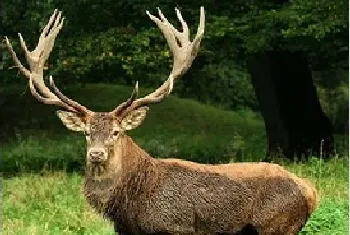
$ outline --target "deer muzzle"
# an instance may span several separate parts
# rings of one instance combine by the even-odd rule
[[[108,155],[106,150],[103,148],[90,148],[87,153],[88,159],[91,163],[95,164],[99,164],[103,163],[108,160],[107,159]]]

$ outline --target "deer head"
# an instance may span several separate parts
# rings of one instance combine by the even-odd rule
[[[55,39],[63,25],[64,20],[61,16],[61,12],[55,10],[46,26],[40,36],[39,41],[36,47],[33,51],[29,51],[20,33],[19,35],[20,43],[30,68],[28,69],[23,66],[17,57],[7,37],[5,37],[6,43],[16,65],[20,71],[28,80],[31,94],[42,103],[56,105],[62,109],[56,113],[65,126],[70,130],[84,132],[87,142],[87,164],[99,164],[103,165],[108,163],[108,159],[113,155],[113,146],[117,139],[125,132],[133,129],[139,126],[145,118],[148,109],[147,105],[160,102],[170,94],[173,89],[174,81],[179,78],[188,70],[197,54],[204,31],[205,16],[203,7],[200,8],[200,21],[196,36],[193,41],[190,41],[190,35],[188,27],[179,10],[175,8],[176,14],[184,30],[180,32],[165,18],[160,9],[158,9],[159,18],[158,18],[146,11],[151,20],[157,24],[167,41],[174,58],[172,69],[166,81],[157,89],[153,92],[142,98],[137,98],[138,94],[138,85],[137,81],[133,91],[129,99],[118,106],[111,112],[94,112],[65,96],[55,85],[51,75],[49,81],[50,88],[46,86],[44,82],[43,71],[44,65],[48,58],[53,48]]]

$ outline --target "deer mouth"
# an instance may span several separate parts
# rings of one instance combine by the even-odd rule
[[[92,163],[89,168],[90,174],[94,177],[98,177],[103,175],[103,174],[106,170],[106,165],[101,163],[102,162],[97,162],[99,163]]]

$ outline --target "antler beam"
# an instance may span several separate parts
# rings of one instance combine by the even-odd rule
[[[88,113],[88,109],[76,102],[64,96],[54,85],[52,77],[50,79],[53,86],[54,92],[51,92],[49,88],[45,85],[43,73],[45,63],[48,59],[53,47],[56,38],[63,25],[64,19],[61,12],[56,9],[50,18],[48,23],[43,30],[39,38],[38,44],[33,51],[29,51],[21,34],[19,33],[20,44],[25,54],[26,61],[29,65],[29,69],[24,67],[18,58],[8,38],[5,37],[6,44],[9,51],[12,56],[15,63],[21,73],[29,79],[29,85],[32,95],[41,102],[47,104],[52,104],[71,111],[76,112]]]
[[[160,29],[164,36],[174,57],[173,66],[167,80],[156,90],[145,97],[137,99],[137,83],[131,97],[130,97],[128,101],[121,104],[113,111],[116,114],[124,114],[124,115],[138,107],[153,103],[157,103],[161,101],[172,92],[175,80],[181,77],[190,67],[198,52],[201,40],[203,38],[205,25],[205,16],[204,7],[200,7],[200,21],[195,38],[191,43],[190,38],[190,34],[187,23],[184,21],[180,11],[175,7],[175,11],[182,26],[182,32],[178,31],[167,19],[158,7],[158,12],[159,18],[151,14],[147,10],[146,13],[154,23],[155,22]]]

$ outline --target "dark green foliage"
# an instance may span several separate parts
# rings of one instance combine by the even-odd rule
[[[179,92],[181,96],[187,96],[208,104],[216,104],[226,109],[244,109],[248,107],[255,110],[257,109],[257,102],[250,79],[250,76],[245,72],[235,67],[235,62],[232,60],[222,60],[224,61],[211,64],[204,65],[202,69],[198,70],[196,68],[197,63],[195,63],[194,69],[189,71],[184,77],[179,85]]]
[[[199,15],[199,6],[205,6],[207,13],[206,33],[201,50],[190,73],[186,75],[184,84],[178,88],[178,93],[185,97],[194,97],[204,102],[218,104],[225,108],[239,108],[243,106],[255,109],[257,105],[245,70],[245,59],[247,54],[254,52],[262,52],[270,50],[302,50],[307,54],[313,69],[324,71],[329,68],[340,69],[348,66],[348,19],[347,14],[348,2],[344,0],[338,1],[331,0],[258,1],[254,0],[246,1],[210,1],[206,0],[193,2],[189,1],[174,2],[170,1],[93,1],[79,0],[74,2],[66,0],[57,2],[51,1],[35,1],[31,0],[24,2],[17,0],[4,2],[4,34],[10,37],[16,50],[20,50],[16,34],[21,31],[31,49],[35,45],[40,32],[54,8],[62,9],[67,20],[58,38],[48,65],[50,72],[59,83],[94,82],[112,82],[116,84],[133,84],[138,79],[143,86],[156,87],[166,78],[171,64],[171,56],[162,35],[145,13],[146,8],[155,14],[158,5],[172,22],[178,26],[173,8],[178,6],[191,27],[193,36],[197,27]],[[17,83],[14,70],[7,70],[13,65],[8,53],[4,53],[4,63],[1,64],[3,83]]]
[[[315,73],[314,77],[317,83],[319,83],[318,90],[317,90],[321,105],[324,111],[330,119],[334,127],[335,133],[339,134],[342,133],[348,133],[349,127],[349,98],[348,75],[348,71],[329,70],[329,71],[321,73]]]

